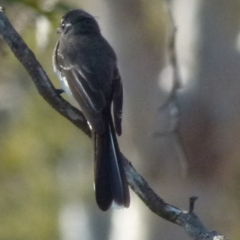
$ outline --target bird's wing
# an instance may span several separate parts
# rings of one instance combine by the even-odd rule
[[[100,134],[105,131],[105,125],[103,121],[102,112],[106,106],[106,102],[105,97],[101,88],[96,87],[96,84],[94,84],[95,78],[96,80],[96,75],[85,67],[80,64],[76,65],[71,64],[58,50],[58,46],[56,46],[56,52],[54,60],[55,70],[60,78],[64,78],[67,82],[72,94],[79,105],[83,113],[89,122],[92,127],[94,131],[98,132]]]
[[[122,124],[122,117],[123,99],[123,89],[120,75],[117,68],[116,68],[114,72],[113,91],[113,112],[115,128],[118,135],[121,135],[122,131],[121,122]]]

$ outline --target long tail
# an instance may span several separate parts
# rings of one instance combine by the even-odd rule
[[[98,205],[101,210],[105,211],[109,209],[113,202],[122,207],[128,207],[130,203],[129,191],[127,182],[124,170],[116,135],[111,116],[107,124],[105,133],[100,135],[101,134],[94,133],[93,139],[94,141],[94,149],[95,171],[95,188],[96,200]]]

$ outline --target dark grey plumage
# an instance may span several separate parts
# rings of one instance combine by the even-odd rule
[[[122,115],[123,95],[121,79],[117,67],[117,61],[115,53],[111,47],[101,34],[98,24],[93,16],[80,9],[69,11],[63,16],[60,29],[59,28],[60,37],[55,48],[53,58],[54,69],[62,83],[64,89],[78,104],[81,110],[92,128],[92,135],[94,146],[95,174],[95,183],[96,199],[99,207],[104,211],[110,207],[113,201],[117,204],[124,207],[128,207],[130,202],[129,192],[116,135],[121,135],[122,130],[121,125]],[[111,111],[113,107],[113,113],[114,123],[113,123]]]

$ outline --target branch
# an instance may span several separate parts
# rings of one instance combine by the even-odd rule
[[[72,106],[61,97],[50,81],[50,80],[32,52],[25,43],[21,37],[12,26],[5,14],[3,8],[0,7],[0,34],[8,45],[16,57],[22,64],[31,77],[38,91],[47,102],[56,110],[90,137],[91,134],[86,121],[84,117],[80,111]],[[150,188],[148,184],[137,172],[126,157],[122,155],[123,160],[128,182],[133,191],[137,194],[150,210],[159,216],[171,222],[179,225],[183,227],[192,239],[201,240],[224,240],[226,238],[213,231],[210,231],[204,227],[200,220],[194,213],[194,197],[190,202],[189,211],[181,210],[171,205],[166,203]]]
[[[180,163],[182,176],[185,177],[188,172],[188,158],[186,149],[184,145],[183,139],[180,130],[179,132],[180,127],[181,113],[177,98],[178,96],[178,91],[182,86],[182,81],[179,69],[176,46],[176,36],[177,30],[172,13],[171,8],[171,3],[167,0],[166,0],[165,4],[166,10],[169,20],[169,40],[167,48],[168,64],[172,71],[172,79],[173,84],[167,98],[159,108],[159,112],[168,112],[170,120],[169,123],[169,128],[163,132],[161,131],[153,134],[154,137],[166,137],[172,136],[175,148],[177,153],[178,159]]]

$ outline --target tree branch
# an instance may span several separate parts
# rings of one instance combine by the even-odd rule
[[[157,132],[153,135],[156,137],[168,137],[172,135],[175,148],[177,153],[178,159],[180,163],[182,176],[185,177],[188,172],[188,157],[181,133],[179,130],[181,121],[181,113],[180,108],[178,102],[178,94],[179,90],[182,86],[182,81],[179,69],[178,60],[177,58],[176,39],[177,28],[175,24],[171,9],[171,2],[167,0],[165,2],[166,11],[168,16],[169,22],[169,39],[167,49],[168,64],[167,65],[171,68],[172,72],[172,76],[170,80],[172,80],[173,84],[167,98],[159,108],[160,112],[168,113],[169,117],[169,128],[164,130],[163,132]]]
[[[25,43],[21,37],[12,26],[1,7],[0,8],[0,34],[8,45],[16,57],[22,64],[31,77],[38,91],[47,102],[57,111],[90,137],[91,135],[88,125],[84,117],[80,111],[72,106],[59,95],[50,80],[32,52]],[[210,231],[204,227],[200,220],[194,213],[194,200],[190,200],[190,210],[188,211],[181,210],[171,205],[166,203],[150,188],[148,184],[137,172],[126,157],[122,155],[128,182],[133,191],[137,194],[150,210],[159,216],[171,222],[179,225],[183,227],[192,239],[201,240],[223,240],[227,238],[213,231]]]

